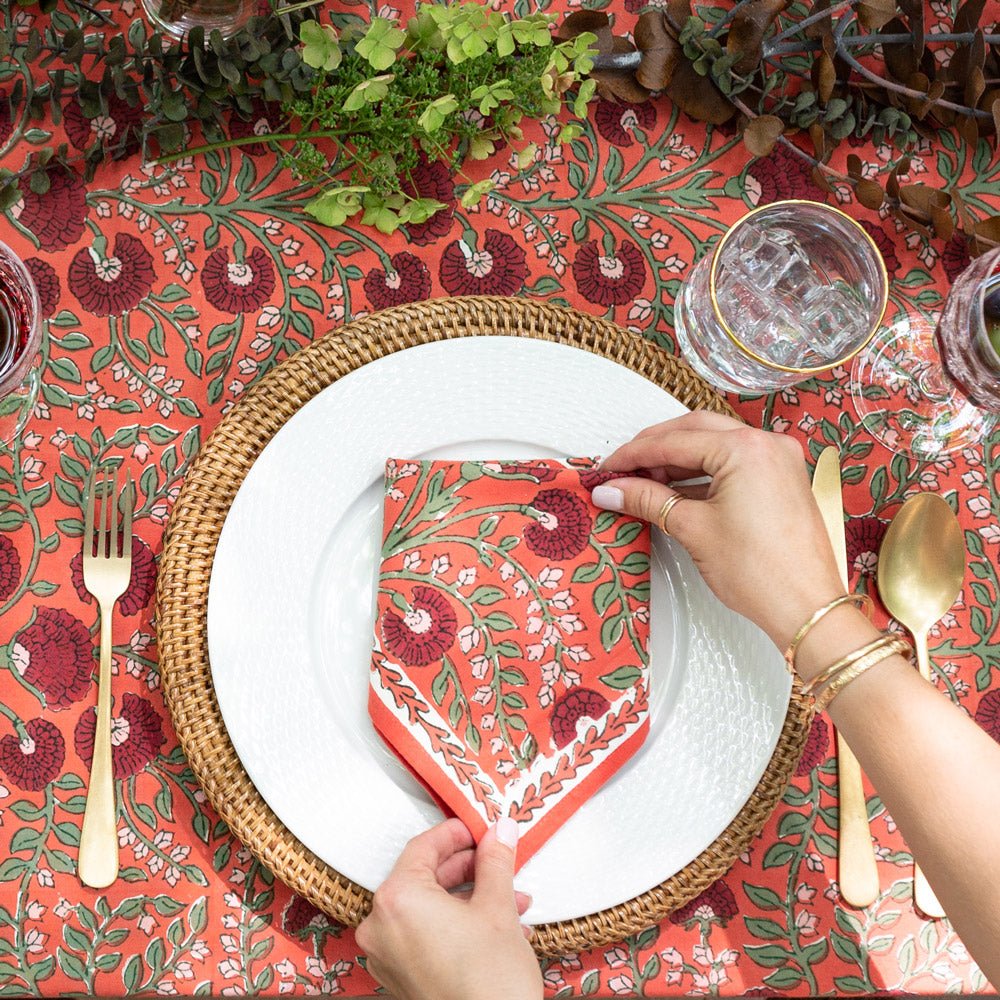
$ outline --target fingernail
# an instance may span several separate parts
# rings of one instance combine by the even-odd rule
[[[613,511],[622,511],[624,504],[624,492],[619,488],[607,484],[594,487],[591,495],[593,503],[600,508]]]
[[[497,822],[495,826],[495,832],[497,840],[513,851],[516,851],[519,834],[518,825],[516,821],[509,817],[502,817]]]

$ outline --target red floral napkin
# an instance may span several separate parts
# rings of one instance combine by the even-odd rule
[[[383,542],[369,703],[372,722],[386,742],[432,791],[444,809],[459,815],[478,839],[503,814],[521,823],[518,863],[523,864],[558,827],[636,751],[648,731],[649,528],[644,523],[593,506],[589,488],[606,478],[589,460],[513,462],[425,462],[390,460],[386,466]]]

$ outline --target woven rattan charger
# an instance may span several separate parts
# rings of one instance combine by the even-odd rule
[[[158,577],[157,612],[161,678],[182,749],[214,807],[248,849],[297,893],[344,925],[356,926],[369,910],[371,894],[320,860],[291,834],[262,798],[240,762],[226,730],[213,687],[207,648],[207,603],[212,565],[222,528],[236,494],[257,457],[282,425],[316,394],[347,373],[375,359],[415,345],[452,338],[480,335],[505,335],[549,340],[584,349],[622,364],[662,387],[687,407],[731,414],[728,404],[690,369],[651,343],[604,320],[556,306],[517,299],[474,297],[428,301],[387,310],[349,323],[292,356],[249,390],[209,437],[188,473],[168,526]],[[625,903],[589,915],[535,927],[533,944],[540,955],[559,955],[616,942],[665,918],[723,875],[768,820],[796,766],[810,726],[811,712],[796,684],[775,752],[755,791],[726,830],[681,872]]]

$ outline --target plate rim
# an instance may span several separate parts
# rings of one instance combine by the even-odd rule
[[[727,402],[681,362],[650,341],[599,318],[544,302],[493,297],[471,297],[426,301],[390,309],[351,321],[331,336],[318,339],[272,370],[244,395],[213,431],[189,470],[168,525],[158,581],[159,631],[164,694],[183,749],[213,805],[247,847],[291,888],[346,925],[356,926],[370,907],[370,893],[355,886],[293,839],[251,784],[225,732],[206,672],[207,650],[204,624],[208,577],[221,524],[242,479],[267,442],[302,403],[342,375],[372,359],[430,341],[487,334],[550,340],[578,347],[626,365],[690,407],[734,415]],[[696,895],[728,869],[773,811],[797,762],[810,727],[811,709],[796,683],[774,754],[754,792],[723,834],[683,871],[616,908],[537,927],[534,942],[539,954],[559,954],[609,943],[658,921]]]

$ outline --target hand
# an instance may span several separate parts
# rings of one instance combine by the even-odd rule
[[[656,524],[662,506],[677,491],[665,484],[709,475],[709,485],[679,488],[688,499],[676,503],[668,514],[667,529],[689,552],[710,588],[723,603],[758,624],[783,651],[801,625],[820,607],[844,592],[819,510],[811,494],[801,447],[793,438],[750,428],[732,418],[707,412],[693,412],[646,429],[603,461],[602,470],[623,473],[649,469],[652,479],[624,477],[595,488],[592,499],[597,506],[626,512]]]
[[[398,1000],[533,1000],[544,995],[539,964],[527,939],[530,930],[521,926],[518,918],[530,906],[530,897],[512,888],[518,826],[511,820],[501,820],[476,847],[473,837],[459,819],[450,819],[410,840],[389,876],[375,893],[371,913],[357,929],[357,944],[368,956],[368,971]],[[448,891],[474,881],[472,893],[456,894]]]

